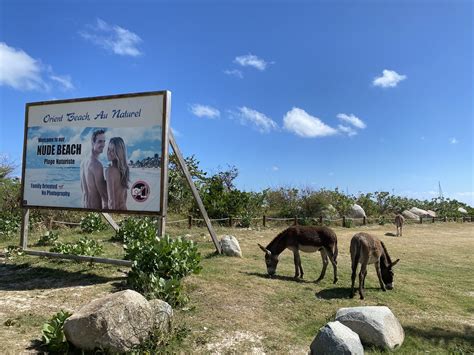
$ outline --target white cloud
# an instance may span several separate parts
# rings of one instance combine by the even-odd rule
[[[459,141],[454,137],[450,139],[450,143],[453,144],[457,144]]]
[[[262,59],[257,57],[257,56],[250,54],[246,55],[238,56],[234,59],[234,62],[244,67],[246,66],[250,66],[255,68],[261,71],[264,71],[269,63]]]
[[[4,85],[9,86],[15,89],[20,90],[50,91],[54,84],[59,83],[61,88],[69,90],[75,88],[70,77],[66,75],[62,76],[54,74],[51,66],[43,65],[40,61],[33,58],[21,49],[17,49],[9,46],[4,42],[0,42],[0,86]]]
[[[272,169],[272,171],[279,171],[279,167],[277,166],[273,166]]]
[[[338,127],[339,131],[340,131],[347,134],[348,136],[352,136],[357,135],[357,131],[352,128],[348,126],[342,125],[338,125]]]
[[[352,114],[348,115],[343,113],[341,113],[337,115],[337,119],[338,118],[345,122],[349,123],[355,127],[358,128],[362,129],[366,128],[366,124],[360,119],[354,115]]]
[[[116,25],[110,25],[106,22],[98,18],[95,25],[87,25],[85,30],[78,32],[83,38],[112,52],[119,55],[136,57],[143,54],[137,47],[143,40],[135,33]]]
[[[63,76],[55,75],[50,75],[50,79],[51,79],[57,82],[62,85],[63,88],[67,90],[71,90],[74,89],[74,85],[72,84],[71,77],[68,75]]]
[[[237,116],[242,124],[250,124],[254,126],[258,130],[263,133],[267,133],[273,130],[278,129],[278,124],[269,117],[264,114],[250,108],[244,106],[238,108],[239,112],[235,113],[231,112],[231,115]]]
[[[283,120],[285,129],[298,135],[307,138],[327,136],[337,134],[338,131],[322,122],[319,118],[311,116],[303,110],[295,107],[290,111],[286,113]]]
[[[373,85],[385,88],[390,87],[396,87],[400,81],[404,80],[408,77],[405,75],[401,75],[396,72],[397,71],[388,70],[384,69],[386,70],[383,70],[383,75],[379,77],[376,77],[373,81]]]
[[[243,78],[243,74],[240,70],[234,69],[232,70],[224,70],[224,73],[231,76],[234,76],[241,79]]]
[[[17,49],[10,47],[5,42],[0,42],[0,85],[6,85],[18,90],[42,90],[46,91],[50,88],[43,79],[41,75],[42,69],[40,62],[31,57],[21,49]]]
[[[217,109],[210,106],[203,105],[199,104],[192,104],[190,108],[190,112],[194,114],[194,115],[198,117],[217,118],[220,116],[220,111]]]

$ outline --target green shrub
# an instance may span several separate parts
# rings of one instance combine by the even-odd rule
[[[125,258],[132,261],[132,267],[128,275],[128,284],[134,289],[149,298],[159,298],[164,300],[173,306],[182,304],[187,300],[182,291],[181,279],[187,275],[200,272],[201,268],[199,264],[201,257],[197,250],[197,246],[191,241],[180,238],[173,239],[167,235],[162,238],[157,238],[154,226],[146,221],[141,222],[145,225],[136,229],[134,234],[128,234],[125,238]]]
[[[380,216],[378,220],[378,224],[383,226],[384,224],[385,226],[386,220],[385,222],[385,218],[384,216]]]
[[[48,231],[43,235],[42,235],[36,244],[38,246],[49,246],[53,245],[58,242],[59,233],[57,232],[52,231]]]
[[[344,227],[347,228],[351,228],[353,225],[353,220],[350,218],[346,218],[345,220],[345,224]]]
[[[143,236],[144,235],[148,235],[152,237],[156,235],[156,223],[152,218],[148,217],[139,218],[137,217],[129,217],[122,220],[119,224],[119,229],[116,233],[112,240],[121,242],[126,243],[127,240],[137,235]]]
[[[10,245],[8,247],[4,248],[4,254],[6,259],[8,260],[12,260],[16,257],[18,256],[22,256],[24,254],[22,248],[18,246]]]
[[[64,254],[74,255],[95,256],[102,254],[104,248],[96,241],[86,237],[82,237],[77,243],[68,243],[56,242],[50,251],[53,252]]]
[[[66,353],[68,352],[69,345],[65,337],[63,329],[64,323],[66,319],[70,317],[73,314],[66,311],[62,310],[56,314],[47,322],[43,324],[42,331],[42,338],[43,342],[46,346],[49,352]]]
[[[89,213],[85,216],[87,217],[82,218],[80,224],[81,230],[85,233],[90,233],[103,230],[107,228],[107,226],[103,221],[100,214],[98,213]]]
[[[1,213],[0,214],[0,239],[8,239],[14,236],[18,232],[20,225],[21,221],[21,217],[17,215],[7,212],[3,212]]]

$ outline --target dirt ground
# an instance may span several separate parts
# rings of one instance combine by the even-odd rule
[[[10,261],[0,256],[0,354],[34,353],[38,351],[42,324],[61,309],[75,311],[89,301],[116,290],[124,283],[126,269],[117,266],[99,265],[90,266],[86,264],[67,262],[54,262],[39,258],[23,256]],[[204,274],[190,280],[193,292],[192,299],[198,300],[196,317],[211,310],[218,312],[219,308],[225,306],[226,318],[234,321],[222,320],[221,326],[209,330],[206,324],[192,330],[195,334],[201,332],[207,336],[212,331],[212,341],[207,341],[200,345],[199,351],[212,353],[236,349],[240,349],[250,353],[264,353],[265,334],[256,332],[263,325],[246,323],[252,318],[257,323],[262,311],[258,302],[250,306],[235,302],[235,310],[219,303],[219,294],[226,294],[225,285]],[[403,254],[406,259],[416,260],[416,248],[428,246],[442,253],[445,243],[451,239],[461,238],[466,241],[461,252],[468,256],[467,262],[474,265],[474,259],[468,250],[474,246],[474,223],[450,224],[438,223],[434,225],[407,225],[403,241],[409,240],[414,249],[408,251],[404,250],[403,245],[389,247],[393,254]],[[282,228],[244,230],[234,229],[230,230],[223,229],[218,231],[219,236],[226,234],[236,235],[240,242],[244,258],[232,261],[231,267],[236,269],[240,275],[248,276],[252,272],[247,272],[249,264],[264,268],[263,259],[256,247],[257,242],[264,244],[270,241]],[[361,230],[367,230],[379,235],[386,235],[393,240],[389,233],[392,227],[384,226],[350,228],[337,228],[336,232],[341,240],[340,245],[340,253],[343,261],[349,257],[347,248],[351,235]],[[205,230],[192,231],[198,242],[207,239],[207,250],[210,244]],[[235,299],[245,299],[245,294],[251,294],[252,285],[235,285],[243,297]],[[204,262],[207,267],[227,267],[227,261],[216,263],[212,261]],[[272,289],[262,281],[261,292],[271,295]],[[281,273],[292,272],[292,259],[285,268],[282,264]],[[463,323],[473,327],[473,314],[464,318]],[[287,348],[288,352],[304,352],[305,347]],[[326,277],[331,278],[333,273],[329,267]],[[245,331],[235,325],[249,325]],[[474,289],[468,291],[467,296],[472,297],[474,293]],[[298,299],[285,301],[290,306]],[[212,288],[212,292],[206,291],[207,284]],[[192,341],[200,342],[194,335]],[[285,260],[293,258],[286,254]],[[319,265],[321,259],[314,259]],[[242,320],[242,314],[248,318]],[[196,324],[203,323],[196,319]],[[407,311],[406,318],[411,317]]]

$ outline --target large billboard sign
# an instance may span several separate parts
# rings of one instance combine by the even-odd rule
[[[44,102],[28,103],[26,109],[22,180],[22,207],[37,207],[73,209],[107,212],[142,212],[162,214],[166,204],[165,182],[167,178],[168,131],[171,93],[166,91]]]

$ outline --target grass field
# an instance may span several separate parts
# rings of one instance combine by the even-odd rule
[[[217,235],[232,234],[239,240],[244,258],[233,258],[214,255],[214,247],[205,228],[183,229],[170,227],[169,232],[173,235],[187,235],[198,243],[202,256],[203,272],[185,279],[185,287],[191,301],[182,308],[175,310],[175,325],[180,337],[170,344],[169,352],[180,351],[196,353],[306,353],[319,328],[332,319],[338,308],[365,305],[387,305],[400,320],[406,334],[405,341],[397,353],[474,353],[474,341],[474,230],[474,223],[407,224],[402,238],[385,235],[396,230],[392,224],[346,228],[334,228],[339,239],[339,283],[332,285],[332,269],[329,265],[325,280],[316,285],[313,281],[319,276],[322,262],[319,254],[301,254],[306,280],[298,282],[292,279],[294,271],[292,252],[282,252],[276,278],[267,279],[263,255],[256,243],[266,245],[284,226],[259,229],[216,228]],[[36,350],[41,334],[41,325],[60,309],[75,311],[83,304],[95,298],[123,287],[127,269],[123,267],[49,260],[42,258],[22,256],[11,260],[0,259],[0,353],[16,353]],[[350,239],[358,230],[372,233],[384,241],[392,258],[401,260],[395,271],[395,290],[383,292],[379,289],[377,277],[373,266],[369,267],[366,283],[366,300],[348,299],[350,288],[350,266],[349,245]],[[92,235],[96,240],[102,240],[107,256],[118,257],[122,255],[122,246],[109,242],[114,232],[110,230]],[[67,229],[60,232],[61,241],[78,239],[80,231]],[[40,234],[33,232],[30,245],[34,245]],[[1,248],[18,240],[1,241]],[[377,353],[378,349],[369,349],[368,353]]]

